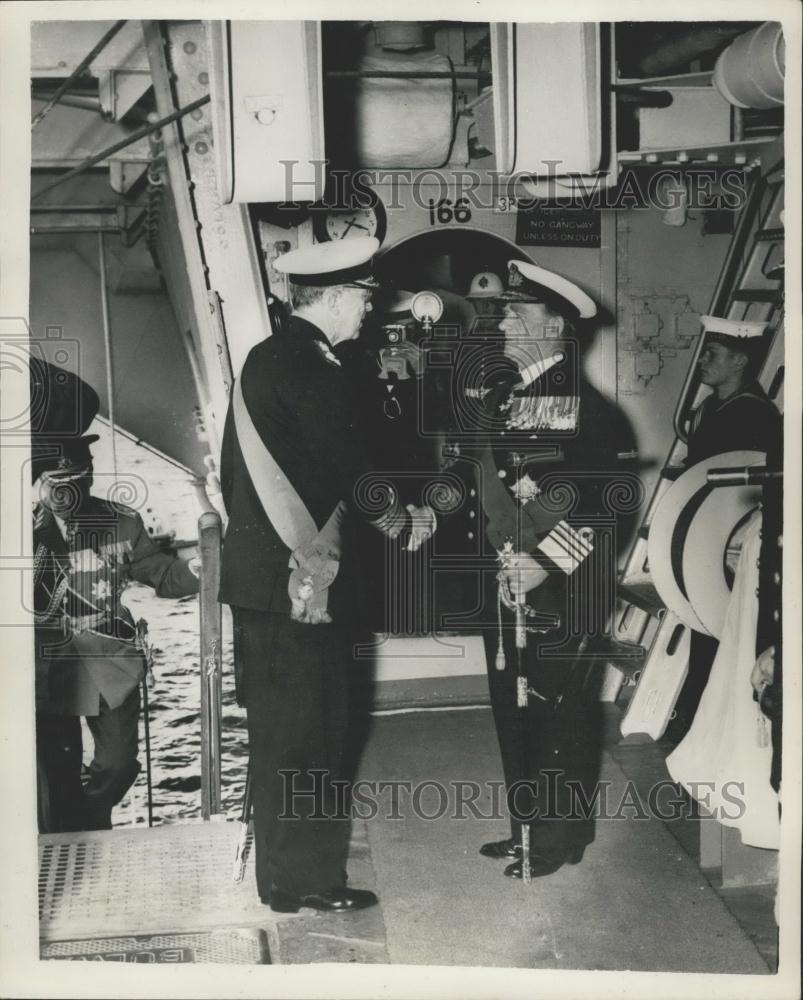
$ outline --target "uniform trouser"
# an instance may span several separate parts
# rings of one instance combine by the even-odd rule
[[[688,673],[675,705],[676,721],[674,721],[670,731],[678,740],[687,733],[695,716],[708,681],[718,648],[718,639],[693,631],[691,631]]]
[[[242,682],[240,694],[247,711],[252,784],[256,875],[259,894],[267,902],[272,886],[298,896],[342,887],[346,880],[345,869],[350,828],[342,797],[331,783],[340,779],[347,727],[349,667],[352,657],[351,631],[333,624],[298,624],[285,615],[234,608],[235,655]]]
[[[544,701],[531,692],[526,710],[516,706],[517,655],[513,614],[503,609],[503,641],[506,669],[496,670],[497,630],[483,629],[491,702],[502,760],[512,838],[520,840],[522,822],[529,822],[532,850],[562,854],[592,842],[594,834],[593,807],[601,754],[601,711],[597,699],[598,678],[593,659],[580,651],[583,635],[570,637],[564,644],[557,633],[529,634],[523,660],[529,686],[549,700]],[[540,610],[563,613],[561,589],[549,583],[529,592],[528,601]],[[544,648],[561,643],[559,651]]]
[[[86,718],[94,743],[94,752],[87,781],[82,784],[81,769],[83,752],[80,717],[37,713],[37,745],[40,780],[47,790],[41,794],[40,823],[44,832],[64,832],[78,830],[110,829],[112,808],[120,802],[135,780],[140,768],[137,758],[138,746],[138,726],[140,703],[139,689],[135,688],[119,706],[111,709],[101,695],[99,715]]]
[[[38,712],[36,719],[37,768],[39,828],[41,833],[55,833],[79,831],[83,829],[84,816],[83,807],[83,790],[81,778],[82,748],[80,717],[47,714]]]

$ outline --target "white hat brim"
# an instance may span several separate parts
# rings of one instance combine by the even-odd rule
[[[544,287],[564,299],[575,308],[582,319],[589,319],[597,315],[597,304],[578,286],[565,278],[540,266],[519,260],[513,260],[508,262],[509,269],[515,267],[525,280]]]

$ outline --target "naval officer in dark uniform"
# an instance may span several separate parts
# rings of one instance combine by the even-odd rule
[[[579,347],[597,312],[595,303],[577,286],[551,271],[517,260],[509,264],[511,290],[500,297],[504,305],[502,357],[487,359],[485,384],[463,391],[484,409],[485,439],[475,452],[476,487],[467,492],[479,500],[486,536],[479,544],[484,565],[492,567],[497,551],[510,550],[500,578],[525,597],[532,609],[558,617],[559,626],[542,633],[529,630],[523,656],[529,697],[523,712],[517,699],[515,628],[511,610],[498,605],[493,568],[485,571],[483,627],[491,699],[507,789],[511,837],[481,846],[483,856],[508,860],[507,877],[522,878],[521,823],[530,825],[530,872],[533,877],[550,875],[567,863],[576,863],[593,837],[593,821],[581,801],[592,802],[600,757],[600,717],[593,668],[594,643],[613,643],[607,631],[612,610],[616,564],[615,528],[609,503],[610,488],[621,475],[616,454],[633,449],[632,434],[616,409],[581,376]],[[470,526],[478,522],[472,508]]]
[[[260,896],[276,912],[296,912],[301,906],[343,912],[373,905],[377,898],[368,891],[345,887],[349,826],[337,791],[347,726],[347,690],[357,607],[354,599],[362,568],[350,542],[354,518],[358,515],[388,537],[409,536],[408,548],[415,549],[435,528],[430,508],[404,508],[390,485],[378,481],[357,430],[357,415],[349,382],[332,348],[358,336],[375,284],[369,264],[380,243],[372,238],[360,238],[295,250],[279,258],[274,267],[288,278],[293,313],[283,332],[254,346],[234,387],[223,439],[221,481],[229,521],[223,548],[220,600],[233,606],[238,693],[247,710],[254,811],[257,883]]]

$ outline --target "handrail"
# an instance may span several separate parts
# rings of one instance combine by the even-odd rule
[[[186,115],[210,102],[210,95],[205,95],[185,107],[178,109],[156,121],[142,126],[121,140],[81,161],[78,165],[59,176],[32,194],[31,201],[37,199],[57,186],[79,175],[96,164],[125,148],[159,130]]]
[[[221,518],[216,511],[204,511],[198,521],[198,533],[201,568],[199,601],[200,619],[201,769],[201,817],[206,820],[221,812],[221,722],[222,690],[222,613],[218,598],[222,531]]]

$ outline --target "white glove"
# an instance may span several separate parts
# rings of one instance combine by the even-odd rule
[[[774,678],[775,658],[775,654],[774,647],[769,647],[760,654],[756,661],[751,673],[751,684],[757,697],[760,697],[762,691],[765,686],[772,683]]]
[[[549,573],[530,555],[526,553],[517,553],[509,557],[499,575],[506,578],[512,592],[519,599],[528,591],[540,585],[549,577]]]
[[[417,507],[409,503],[406,508],[410,514],[412,522],[410,539],[407,546],[407,551],[415,552],[435,533],[437,526],[437,520],[434,511],[428,506]]]

